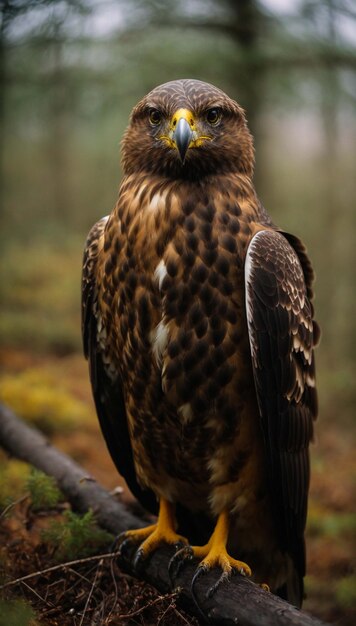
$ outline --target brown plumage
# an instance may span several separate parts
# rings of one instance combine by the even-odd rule
[[[254,580],[268,583],[273,591],[301,605],[305,570],[304,534],[309,478],[309,444],[317,411],[313,349],[319,335],[311,304],[313,272],[301,241],[275,227],[257,198],[252,182],[254,159],[253,145],[242,108],[219,89],[196,80],[179,80],[157,87],[134,108],[123,142],[122,156],[124,175],[115,209],[92,228],[85,249],[83,275],[83,339],[100,423],[112,457],[134,494],[149,511],[157,512],[157,498],[160,502],[159,522],[144,535],[133,532],[127,536],[142,543],[139,555],[144,556],[162,540],[176,543],[174,505],[179,528],[191,542],[204,538],[207,542],[217,519],[213,538],[204,549],[193,549],[194,555],[202,560],[204,569],[218,564],[227,575],[234,567],[249,575],[249,567],[235,558],[247,560]],[[190,550],[182,550],[176,560],[187,555]]]

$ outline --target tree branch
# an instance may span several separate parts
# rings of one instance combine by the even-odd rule
[[[0,445],[10,454],[33,465],[56,479],[60,488],[76,510],[83,512],[92,509],[99,524],[116,535],[130,528],[144,527],[144,521],[130,513],[123,505],[113,500],[109,493],[92,478],[75,462],[52,446],[40,432],[28,426],[7,407],[0,405]],[[217,577],[217,572],[212,571],[197,581],[196,588],[196,595],[209,623],[230,626],[234,625],[247,626],[322,626],[322,622],[306,613],[300,611],[271,593],[265,591],[244,577],[236,576],[227,584],[221,586],[211,598],[206,598],[206,593]],[[168,573],[168,564],[174,550],[167,546],[162,546],[146,561],[139,575],[163,593],[171,591],[171,583]],[[181,590],[178,602],[192,614],[201,619],[201,614],[193,599],[190,591],[191,581],[197,565],[190,562],[179,574],[175,583]],[[132,575],[137,576],[132,564],[133,547],[119,559],[121,566]]]
[[[55,448],[48,441],[38,430],[30,427],[20,419],[8,408],[0,404],[0,445],[11,455],[29,463],[45,473],[54,477],[60,488],[75,510],[84,513],[90,509],[94,512],[99,525],[116,535],[130,528],[145,527],[146,523],[129,512],[127,508],[113,499],[107,491],[94,480],[85,470],[66,455]]]

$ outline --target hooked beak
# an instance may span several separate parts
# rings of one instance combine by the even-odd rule
[[[177,123],[172,137],[177,147],[182,163],[184,163],[187,150],[193,138],[193,132],[188,121],[184,117],[180,117]]]
[[[208,135],[200,135],[198,131],[194,114],[189,109],[183,108],[179,108],[175,112],[170,121],[169,130],[166,135],[159,136],[159,139],[164,141],[168,147],[177,150],[182,164],[184,164],[188,149],[193,148],[198,148],[203,145],[206,141],[211,141],[212,137]]]

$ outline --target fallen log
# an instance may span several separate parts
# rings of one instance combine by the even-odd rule
[[[0,444],[10,455],[27,462],[55,478],[60,488],[75,510],[83,513],[91,509],[95,514],[98,524],[115,535],[130,528],[137,528],[145,526],[146,522],[134,515],[123,505],[118,502],[83,469],[66,455],[58,450],[37,430],[28,426],[8,408],[0,404]],[[196,568],[196,563],[189,563],[180,572],[174,584],[180,589],[178,603],[203,623],[217,624],[227,626],[321,626],[325,623],[294,607],[272,594],[265,591],[247,579],[238,575],[233,577],[229,583],[221,585],[212,597],[206,597],[207,591],[216,580],[220,572],[213,571],[198,580],[195,589],[196,598],[205,616],[205,621],[190,592],[191,581]],[[139,575],[163,593],[173,591],[168,572],[168,564],[174,550],[168,546],[161,546],[140,568]],[[137,578],[137,573],[133,567],[132,559],[134,547],[120,557],[120,564],[124,570]]]

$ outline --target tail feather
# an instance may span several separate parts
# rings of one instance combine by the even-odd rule
[[[304,587],[303,578],[297,571],[293,564],[292,559],[288,558],[288,571],[287,578],[286,582],[275,591],[276,595],[287,601],[291,604],[298,608],[301,608],[304,597]]]

